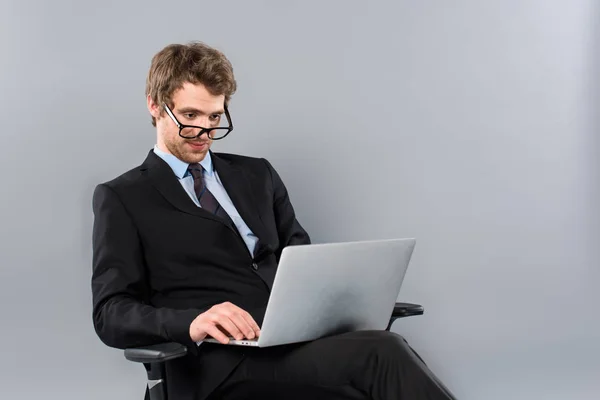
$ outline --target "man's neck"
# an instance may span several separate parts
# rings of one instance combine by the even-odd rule
[[[159,141],[156,142],[156,147],[163,152],[168,154],[172,155],[172,154],[168,149],[163,142]]]

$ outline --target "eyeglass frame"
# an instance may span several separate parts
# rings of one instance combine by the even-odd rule
[[[195,139],[201,137],[205,132],[210,140],[220,140],[225,138],[233,129],[233,125],[231,117],[228,108],[226,104],[224,104],[224,113],[229,123],[228,127],[221,127],[207,128],[199,126],[188,125],[182,124],[178,121],[173,112],[166,103],[163,103],[164,108],[170,117],[179,129],[179,136],[185,139]],[[200,129],[200,132],[194,137],[186,137],[181,135],[181,133],[184,128],[193,128]],[[221,137],[215,139],[210,136],[210,132],[214,130],[224,130],[227,129],[227,132]]]

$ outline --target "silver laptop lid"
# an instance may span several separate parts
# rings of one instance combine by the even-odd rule
[[[262,326],[259,341],[260,347],[306,341],[343,332],[362,330],[382,330],[386,328],[416,243],[414,238],[305,245],[287,247],[283,251]]]

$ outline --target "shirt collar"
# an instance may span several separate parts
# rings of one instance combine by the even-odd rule
[[[188,170],[189,164],[179,159],[175,156],[169,153],[163,151],[159,149],[157,145],[155,145],[153,150],[155,154],[165,161],[171,168],[176,176],[180,179],[184,178],[188,174]],[[204,168],[205,173],[209,176],[213,176],[213,166],[210,151],[209,151],[204,158],[199,164]]]

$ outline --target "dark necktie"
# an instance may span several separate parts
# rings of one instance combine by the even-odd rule
[[[203,176],[204,168],[199,164],[190,164],[188,169],[193,177],[194,179],[194,190],[202,208],[209,212],[222,218],[237,232],[237,228],[225,210],[223,209],[214,196],[208,189],[205,184]]]

